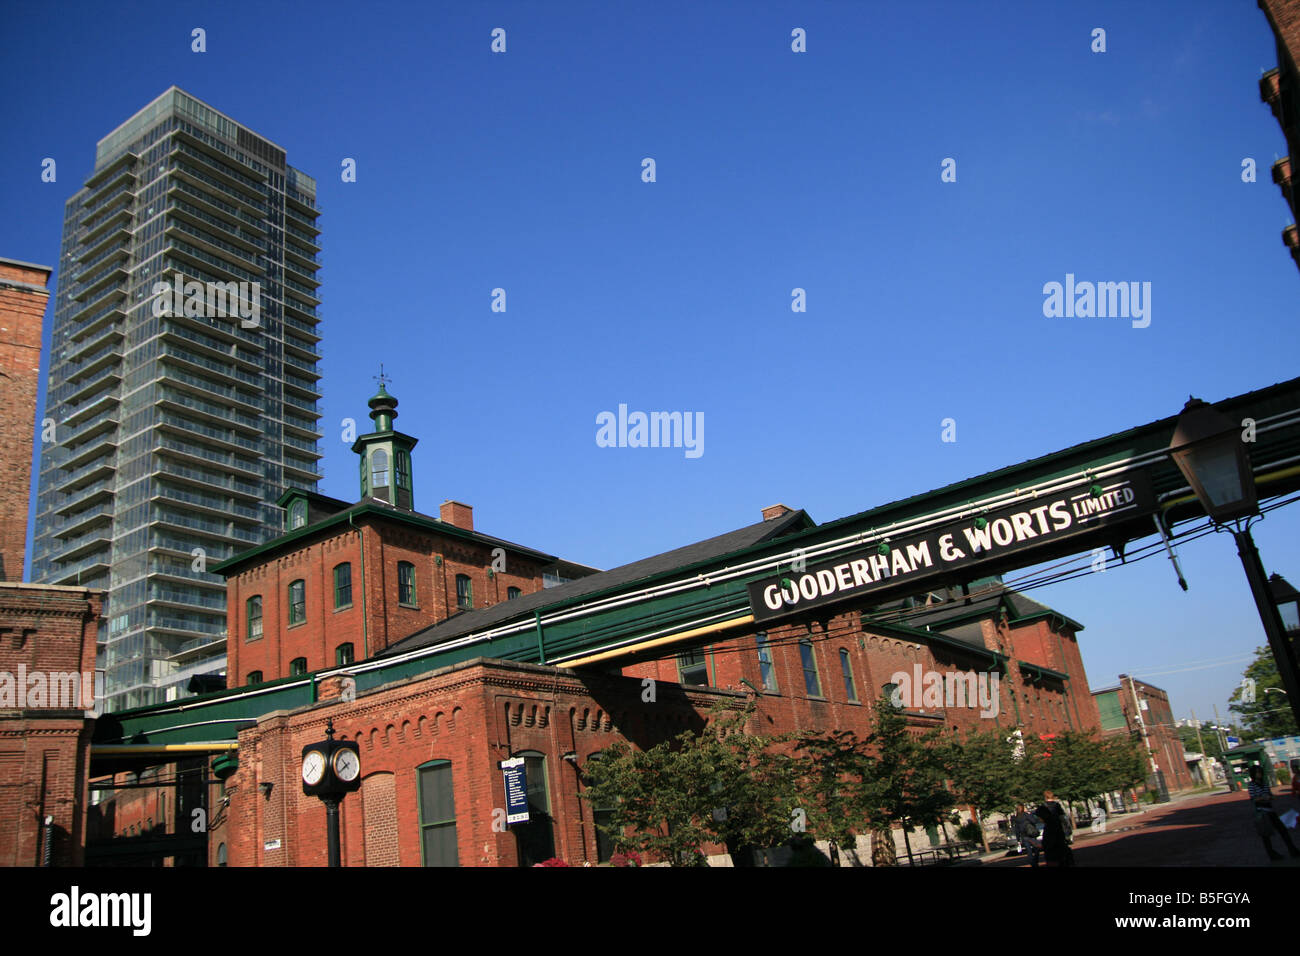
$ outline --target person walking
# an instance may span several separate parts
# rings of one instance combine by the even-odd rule
[[[1256,829],[1262,840],[1270,860],[1281,860],[1285,858],[1273,849],[1271,838],[1273,831],[1279,832],[1292,858],[1300,857],[1300,852],[1293,843],[1284,825],[1273,808],[1271,790],[1264,781],[1262,770],[1259,764],[1252,764],[1249,769],[1248,791],[1254,808]]]
[[[1035,814],[1043,822],[1042,839],[1042,848],[1046,866],[1051,867],[1073,866],[1072,853],[1067,843],[1064,822],[1065,815],[1061,807],[1053,800],[1036,807]]]
[[[1029,854],[1031,866],[1037,868],[1041,849],[1039,838],[1040,827],[1035,816],[1029,813],[1024,804],[1018,804],[1016,814],[1012,820],[1012,830],[1020,845]]]

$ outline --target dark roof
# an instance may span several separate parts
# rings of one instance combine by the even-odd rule
[[[815,524],[804,511],[799,510],[660,554],[557,586],[504,601],[487,608],[465,611],[415,633],[391,645],[376,656],[385,657],[444,642],[474,631],[495,626],[512,619],[529,616],[547,607],[605,591],[624,588],[701,563],[713,560],[728,554]]]
[[[886,622],[896,620],[911,628],[939,630],[961,639],[969,639],[970,622],[996,614],[1004,602],[1009,606],[1011,620],[1018,621],[1044,616],[1055,616],[1077,631],[1082,631],[1084,626],[1057,611],[999,582],[992,582],[985,587],[971,590],[969,595],[962,595],[958,589],[951,589],[952,600],[926,608],[901,609],[896,604],[884,609],[871,618]]]
[[[335,526],[347,524],[350,516],[372,515],[415,526],[422,529],[500,547],[532,558],[546,564],[552,564],[559,560],[556,556],[475,531],[463,529],[435,517],[399,508],[380,499],[371,497],[350,506],[342,511],[270,540],[212,566],[209,570],[228,576],[237,573],[249,564],[281,549],[297,545],[322,531],[334,532]]]

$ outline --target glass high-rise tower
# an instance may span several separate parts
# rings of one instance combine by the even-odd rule
[[[316,490],[318,474],[318,236],[315,180],[287,164],[284,150],[173,86],[98,143],[94,171],[66,205],[59,265],[45,417],[38,490],[32,577],[38,582],[106,588],[108,594],[99,666],[105,670],[106,710],[116,710],[166,700],[211,686],[225,669],[225,588],[208,566],[283,532],[281,512],[273,503],[287,485]]]

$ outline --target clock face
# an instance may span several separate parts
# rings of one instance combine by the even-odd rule
[[[359,774],[359,759],[356,753],[349,749],[342,749],[335,752],[332,759],[334,772],[339,779],[346,782],[350,782],[356,779]]]
[[[326,767],[325,755],[319,750],[311,750],[303,757],[302,776],[305,783],[309,785],[316,785],[322,780]]]

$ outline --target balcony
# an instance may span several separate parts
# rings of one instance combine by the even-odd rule
[[[121,371],[117,363],[77,381],[69,381],[60,387],[57,399],[59,403],[78,405],[99,392],[109,388],[115,389],[121,381]]]
[[[171,168],[170,173],[177,179],[190,183],[196,188],[208,191],[223,202],[240,210],[250,219],[255,222],[264,221],[266,214],[265,203],[254,199],[197,168],[193,168],[181,162],[176,162]]]
[[[1294,208],[1294,200],[1292,184],[1291,165],[1291,158],[1287,156],[1276,161],[1272,167],[1272,181],[1279,186],[1286,201]]]
[[[100,456],[113,454],[117,448],[117,439],[115,430],[102,430],[98,435],[87,440],[74,451],[69,448],[69,456],[60,466],[66,469],[77,469],[91,462]]]
[[[68,362],[77,363],[85,362],[88,356],[94,355],[100,349],[112,342],[120,342],[124,336],[123,329],[116,325],[111,325],[102,328],[98,334],[84,337],[74,344],[66,347],[64,354],[64,360]]]
[[[75,586],[79,584],[81,580],[107,573],[110,569],[108,549],[71,564],[61,561],[54,561],[58,566],[52,573],[50,583],[58,585]]]
[[[110,287],[120,287],[128,277],[128,271],[125,258],[110,265],[78,287],[72,296],[72,301],[92,301],[101,296],[103,291]]]
[[[115,471],[115,455],[106,455],[87,464],[69,471],[59,483],[61,488],[70,493],[94,481],[110,477]]]
[[[85,180],[85,186],[89,189],[99,190],[108,183],[113,182],[124,172],[129,173],[138,159],[138,155],[129,151],[125,151],[111,162],[93,174]]]
[[[99,243],[112,235],[125,231],[129,236],[132,217],[130,205],[115,210],[101,219],[83,233],[81,239],[83,246],[89,243]]]
[[[321,398],[322,394],[312,382],[289,373],[285,372],[283,379],[286,389],[292,389],[300,397],[305,397],[314,400]]]
[[[82,488],[75,493],[69,495],[64,502],[54,509],[54,515],[64,515],[74,513],[95,502],[111,500],[114,495],[112,478],[108,478]]]
[[[227,216],[233,225],[237,223],[239,228],[254,231],[263,239],[267,234],[264,219],[251,215],[239,206],[227,202],[180,178],[171,178],[168,183],[167,196],[174,204],[182,194],[199,209],[214,217]]]
[[[105,290],[98,298],[87,302],[71,316],[67,336],[70,341],[75,341],[103,327],[107,323],[126,318],[123,303],[126,294],[124,288],[114,287]]]
[[[62,425],[70,427],[85,423],[90,417],[109,412],[115,414],[119,401],[115,392],[107,392],[101,395],[95,396],[92,400],[76,406],[67,407],[62,417]]]
[[[59,560],[63,562],[80,559],[94,552],[102,550],[107,552],[111,545],[111,530],[109,526],[105,526],[91,530],[80,536],[65,538],[59,552]]]
[[[160,437],[154,451],[172,456],[182,461],[187,461],[201,466],[209,462],[242,472],[260,479],[262,475],[261,466],[256,462],[248,462],[229,452],[209,448],[170,437]]]
[[[218,260],[248,271],[249,275],[259,276],[263,273],[257,261],[257,253],[214,237],[207,230],[203,230],[176,216],[169,216],[163,233],[170,237],[183,236],[184,240]],[[256,279],[244,281],[260,281]]]
[[[1280,124],[1283,118],[1280,109],[1283,84],[1280,68],[1273,68],[1262,75],[1259,82],[1261,100],[1269,105],[1275,118]]]
[[[114,509],[110,503],[104,502],[81,511],[75,512],[67,517],[54,536],[58,538],[69,538],[78,536],[98,525],[111,526]]]

